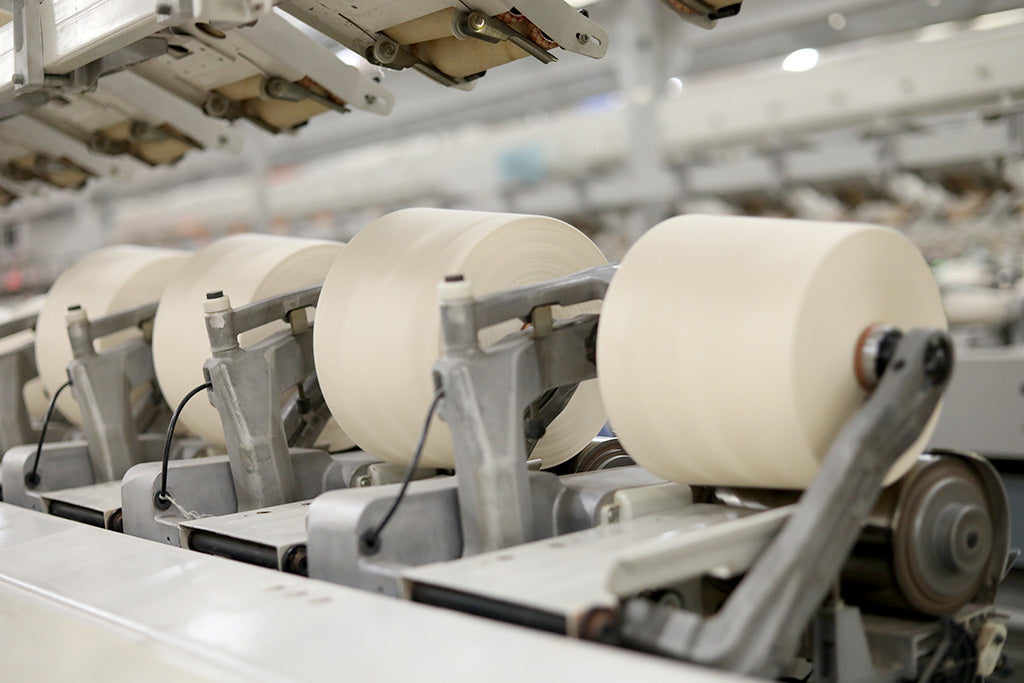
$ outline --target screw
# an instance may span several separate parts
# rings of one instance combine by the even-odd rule
[[[379,51],[382,56],[389,58],[396,54],[396,47],[393,43],[387,42],[383,42],[379,47]]]
[[[483,29],[486,25],[486,21],[483,15],[479,13],[472,13],[469,18],[469,24],[471,28],[478,31]]]
[[[577,33],[576,36],[578,42],[583,45],[589,42],[590,36],[584,33]]]
[[[359,487],[368,487],[372,485],[372,480],[370,476],[361,476],[357,481]]]
[[[372,105],[377,101],[377,97],[371,94],[368,94],[364,95],[364,100],[365,100],[367,104]]]

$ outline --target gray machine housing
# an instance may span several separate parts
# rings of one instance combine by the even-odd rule
[[[531,447],[581,382],[595,377],[596,315],[555,322],[550,309],[602,298],[616,270],[607,265],[557,280],[474,299],[458,275],[441,285],[442,354],[433,368],[441,416],[451,428],[458,474],[452,478],[413,482],[394,516],[374,544],[366,540],[390,507],[399,487],[329,492],[315,499],[309,513],[308,561],[313,577],[548,630],[605,641],[745,673],[775,676],[791,671],[802,656],[813,658],[818,681],[886,681],[917,674],[942,660],[948,644],[939,621],[880,620],[828,596],[878,498],[887,469],[918,437],[934,410],[949,379],[953,351],[947,334],[934,330],[907,330],[878,372],[877,384],[865,404],[837,437],[817,478],[795,504],[758,512],[716,503],[712,492],[664,483],[633,466],[560,477],[528,467]],[[993,478],[998,512],[992,544],[971,559],[986,563],[978,604],[958,614],[954,622],[977,636],[991,625],[991,601],[1005,568],[1008,547],[1004,493]],[[708,575],[739,582],[720,610],[709,615],[685,609],[687,585]],[[485,349],[479,347],[478,330],[517,317],[530,325]],[[889,668],[876,669],[870,654],[888,655]],[[815,633],[814,652],[801,647],[806,632]],[[665,587],[680,598],[662,601]]]

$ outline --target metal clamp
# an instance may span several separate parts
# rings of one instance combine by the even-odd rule
[[[456,78],[448,75],[413,55],[408,49],[395,41],[385,36],[380,36],[367,51],[365,58],[372,64],[398,70],[412,68],[443,86],[470,90],[474,77]]]
[[[478,11],[455,14],[452,24],[453,32],[457,37],[464,39],[473,38],[494,44],[507,40],[538,60],[545,64],[557,61],[557,57],[541,47],[503,22]]]
[[[320,95],[301,85],[279,77],[268,77],[261,82],[261,93],[268,98],[292,102],[300,102],[308,99],[316,102],[327,108],[342,113],[347,113],[351,111],[349,108],[327,97]]]

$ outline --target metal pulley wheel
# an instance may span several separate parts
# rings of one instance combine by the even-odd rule
[[[1005,491],[993,467],[985,460],[973,454],[943,452],[921,455],[917,463],[900,481],[886,489],[867,524],[844,574],[844,579],[855,588],[849,592],[850,600],[908,609],[930,615],[950,615],[972,600],[990,600],[1003,573],[1009,546],[1008,508]]]
[[[595,471],[627,466],[635,465],[634,461],[625,451],[617,438],[607,437],[597,437],[581,450],[574,460],[575,464],[574,472],[578,473]]]

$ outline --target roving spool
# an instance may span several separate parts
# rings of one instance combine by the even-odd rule
[[[175,407],[189,391],[204,382],[202,366],[211,355],[202,302],[209,291],[220,290],[227,294],[234,308],[268,297],[319,284],[344,245],[338,242],[265,235],[246,234],[227,237],[211,243],[190,258],[168,285],[156,315],[153,340],[154,363],[159,384],[169,404]],[[218,411],[205,398],[198,398],[188,404],[180,417],[181,423],[215,446],[224,447],[224,436]],[[249,346],[286,327],[285,323],[279,322],[240,335],[242,347]],[[327,445],[332,451],[352,447],[351,441],[329,426],[324,431],[333,441]]]
[[[606,295],[598,331],[597,360],[601,392],[614,430],[631,456],[646,469],[669,480],[690,484],[802,489],[814,477],[836,434],[868,395],[855,378],[854,363],[859,339],[866,328],[879,324],[902,328],[946,326],[939,292],[929,268],[916,248],[896,231],[875,226],[739,217],[685,216],[666,220],[641,237],[626,255]],[[931,433],[938,411],[923,435],[889,472],[888,483],[910,469]]]
[[[597,247],[581,232],[558,220],[536,216],[430,209],[410,209],[389,214],[367,225],[350,241],[329,272],[320,299],[318,320],[314,330],[314,348],[321,388],[335,418],[360,447],[378,458],[404,464],[412,457],[434,391],[432,368],[441,348],[440,309],[437,286],[447,274],[464,274],[475,297],[566,275],[607,262]],[[571,458],[599,431],[605,420],[595,380],[581,383],[565,410],[551,424],[531,455],[548,468]],[[450,432],[443,420],[433,421],[420,464],[431,467],[452,467],[454,463]],[[486,347],[522,326],[516,320],[481,331],[481,344]],[[599,301],[554,311],[561,318],[599,311]]]
[[[91,320],[158,300],[168,282],[189,257],[188,252],[131,245],[118,245],[96,249],[62,273],[54,283],[40,312],[36,328],[35,351],[39,375],[48,394],[52,395],[67,379],[66,367],[72,356],[65,318],[67,306],[80,304]],[[96,341],[97,352],[115,347],[141,335],[137,328],[120,331]],[[77,426],[81,424],[81,412],[70,392],[64,392],[57,403],[62,414]]]
[[[843,573],[844,595],[856,604],[911,610],[931,615],[950,615],[982,593],[981,600],[991,599],[1002,575],[1009,547],[1009,515],[1005,493],[993,467],[982,458],[968,454],[941,453],[921,455],[906,475],[893,485],[886,488],[867,523]]]

